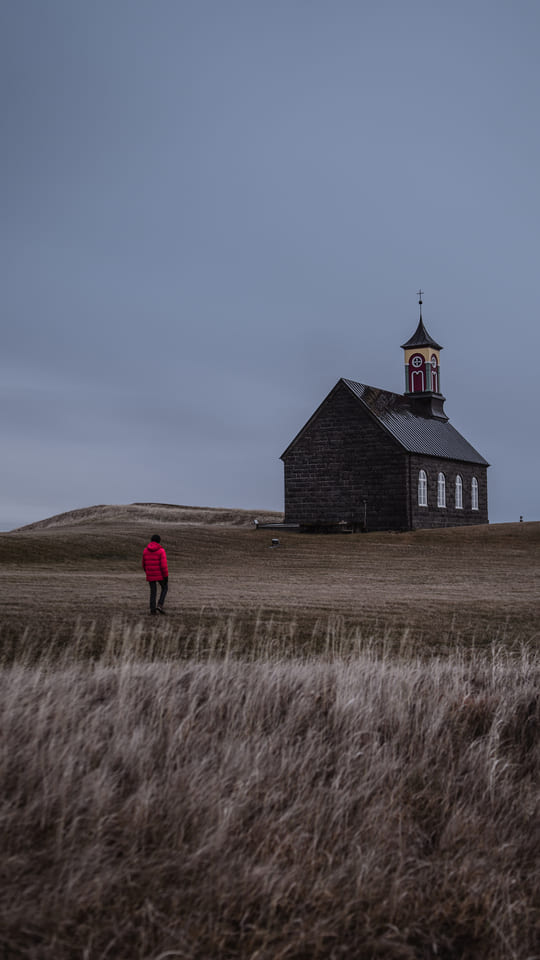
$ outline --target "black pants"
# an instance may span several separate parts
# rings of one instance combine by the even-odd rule
[[[160,583],[161,591],[158,603],[159,606],[163,606],[168,590],[168,580],[166,579],[159,581],[149,581],[150,593],[150,611],[156,611],[156,604],[157,584]]]

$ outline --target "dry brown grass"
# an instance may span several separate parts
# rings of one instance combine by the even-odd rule
[[[526,650],[511,656],[500,647],[464,658],[459,652],[427,662],[391,655],[359,639],[353,652],[337,633],[326,638],[322,657],[282,661],[268,644],[257,647],[252,662],[215,654],[229,648],[230,632],[226,623],[211,652],[179,662],[169,641],[156,637],[151,649],[136,629],[111,631],[101,659],[87,660],[88,639],[81,630],[59,663],[53,663],[45,649],[39,662],[26,663],[24,648],[1,675],[3,880],[0,898],[0,955],[46,960],[125,958],[133,960],[256,958],[260,960],[335,960],[339,957],[465,960],[534,960],[540,949],[538,795],[540,712],[540,659]]]
[[[88,625],[95,619],[103,630],[118,614],[131,621],[147,615],[147,588],[139,565],[142,549],[154,526],[159,528],[169,556],[170,574],[169,613],[178,629],[187,633],[199,623],[232,614],[246,625],[248,634],[260,616],[284,623],[295,621],[297,636],[309,637],[316,622],[337,615],[368,632],[384,627],[400,636],[406,628],[414,633],[421,647],[454,645],[457,635],[469,642],[483,643],[505,635],[531,640],[537,637],[540,588],[540,523],[511,524],[398,534],[318,536],[279,533],[280,548],[269,548],[273,531],[255,531],[250,525],[255,511],[230,516],[230,525],[214,521],[220,511],[200,511],[204,522],[185,521],[186,512],[196,508],[162,508],[183,517],[180,522],[159,520],[161,507],[90,508],[93,519],[77,514],[68,525],[65,517],[53,525],[0,535],[1,612],[4,632],[19,633],[24,627],[48,634],[80,620]]]
[[[189,524],[217,524],[231,526],[252,526],[256,517],[262,522],[280,522],[283,518],[282,513],[263,511],[191,506],[156,503],[133,503],[126,505],[96,505],[65,512],[27,525],[18,529],[26,532],[83,524],[107,521],[112,521],[117,524],[125,522]]]
[[[219,522],[158,521],[171,565],[170,616],[157,621],[146,616],[147,591],[139,565],[142,548],[157,522],[153,507],[138,506],[126,517],[111,508],[0,537],[0,576],[2,580],[0,766],[2,781],[1,829],[8,842],[1,862],[0,957],[34,960],[165,960],[176,956],[196,960],[375,960],[538,960],[540,953],[539,869],[540,661],[537,648],[540,523],[395,535],[316,537],[280,534],[281,547],[270,550],[271,533]]]

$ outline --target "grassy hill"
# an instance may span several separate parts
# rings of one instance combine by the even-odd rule
[[[280,522],[283,514],[275,512],[191,506],[156,503],[134,503],[127,505],[97,505],[65,512],[21,527],[19,531],[43,530],[53,528],[100,522],[136,522],[154,524],[218,524],[232,526],[252,526],[255,518],[270,522]]]

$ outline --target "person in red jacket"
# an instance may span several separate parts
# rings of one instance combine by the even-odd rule
[[[150,589],[150,613],[155,615],[156,611],[161,614],[165,614],[163,607],[168,590],[168,567],[166,553],[161,545],[161,538],[157,534],[152,536],[151,540],[143,551],[142,566],[146,574],[146,579],[149,583]],[[157,586],[159,582],[161,589],[159,600],[156,607]]]

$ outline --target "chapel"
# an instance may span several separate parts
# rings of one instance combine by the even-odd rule
[[[283,453],[285,492],[285,524],[294,524],[306,531],[398,531],[488,523],[487,461],[450,423],[444,409],[445,398],[441,391],[440,344],[433,339],[424,327],[420,290],[418,327],[403,345],[405,366],[405,392],[399,394],[344,378],[340,379]]]

